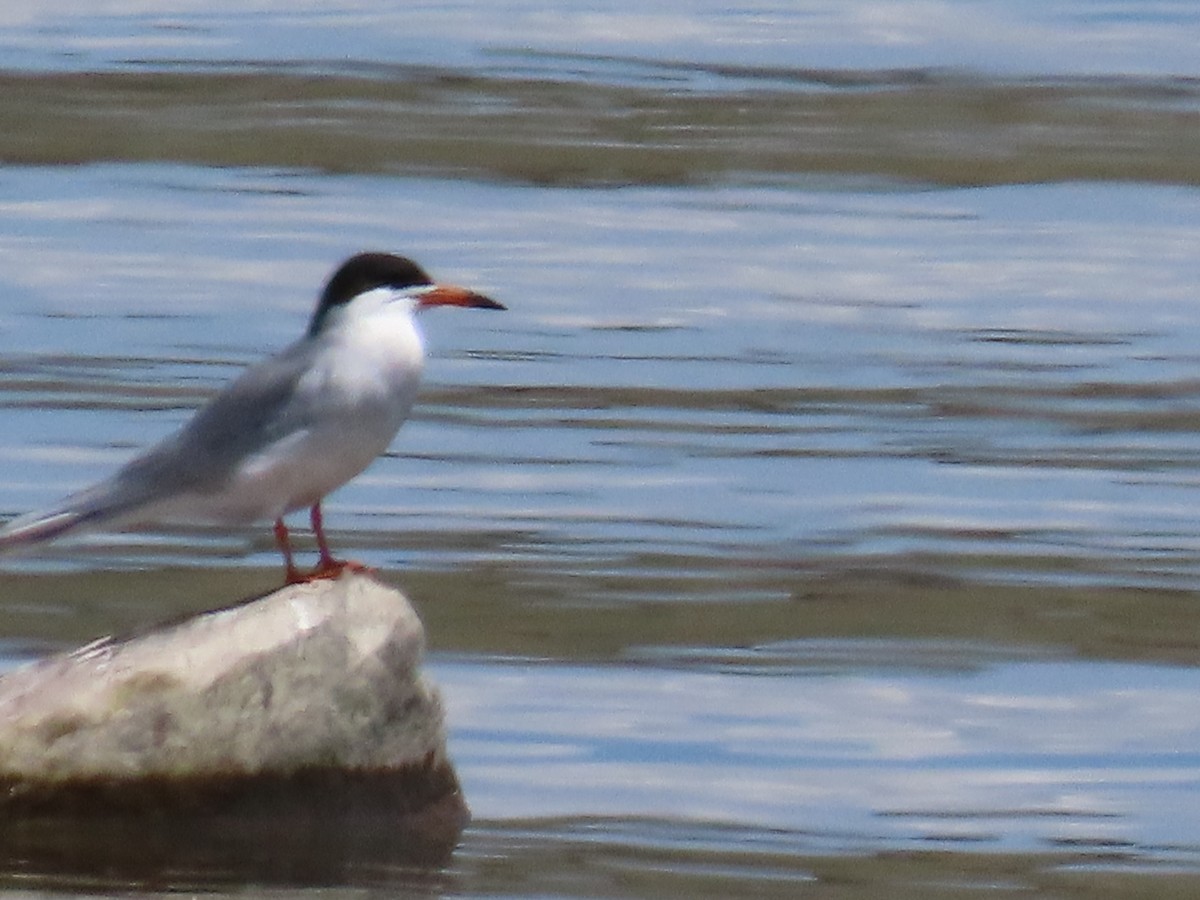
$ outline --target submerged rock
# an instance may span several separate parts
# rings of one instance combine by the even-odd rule
[[[48,859],[77,870],[96,863],[143,878],[146,866],[254,865],[249,874],[335,879],[342,867],[359,862],[437,861],[452,851],[468,815],[446,752],[441,699],[419,671],[425,637],[418,617],[402,594],[360,574],[290,587],[256,600],[124,641],[101,641],[70,654],[49,658],[0,678],[0,863]]]

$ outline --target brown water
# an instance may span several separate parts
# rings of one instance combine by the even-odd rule
[[[904,179],[949,187],[1088,179],[1194,184],[1200,173],[1195,154],[1195,112],[1200,89],[1191,79],[980,79],[956,72],[859,72],[661,64],[645,76],[650,83],[619,84],[459,72],[427,67],[370,67],[344,74],[274,66],[262,71],[174,71],[75,73],[16,72],[0,76],[0,158],[10,164],[80,163],[102,160],[303,168],[332,173],[419,173],[553,185],[703,184],[733,178],[786,178],[841,175]],[[688,81],[709,74],[719,87],[688,91]]]
[[[485,290],[511,307],[506,315],[442,315],[427,321],[431,360],[420,407],[386,456],[326,505],[334,545],[379,568],[419,604],[451,718],[451,748],[476,817],[449,869],[415,873],[365,859],[325,873],[322,892],[484,896],[1192,896],[1200,857],[1196,487],[1200,347],[1197,83],[1185,60],[1196,15],[1130,8],[1107,19],[1070,4],[977,8],[959,21],[948,6],[895,15],[893,41],[825,12],[698,7],[687,15],[603,7],[586,20],[532,6],[485,7],[469,21],[429,6],[404,23],[386,9],[194,10],[181,1],[168,13],[79,13],[13,24],[0,110],[0,515],[30,510],[98,477],[174,427],[243,365],[298,335],[319,282],[344,255],[368,247],[408,252],[439,276]],[[267,528],[100,535],[5,563],[0,622],[8,662],[269,589],[280,576]],[[132,887],[296,894],[316,885],[245,871],[169,871],[128,879],[10,870],[3,884],[111,894]],[[981,55],[980,69],[916,37],[932,30]],[[1086,49],[1119,33],[1127,37],[1119,71]],[[833,41],[854,64],[826,58]]]

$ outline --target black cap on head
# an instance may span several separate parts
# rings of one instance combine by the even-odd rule
[[[330,278],[326,285],[308,327],[307,334],[311,337],[319,332],[329,311],[335,307],[343,305],[364,292],[381,287],[389,287],[399,289],[433,284],[432,279],[420,266],[408,258],[381,252],[366,252],[355,255],[344,262]]]

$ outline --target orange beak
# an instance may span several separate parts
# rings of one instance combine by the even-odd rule
[[[417,309],[435,306],[452,306],[487,309],[505,310],[506,307],[486,296],[468,289],[449,284],[435,284],[427,292],[422,293],[417,303]]]

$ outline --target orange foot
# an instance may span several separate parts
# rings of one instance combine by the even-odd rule
[[[341,576],[344,572],[359,573],[372,573],[376,570],[364,564],[354,561],[329,558],[321,561],[316,568],[307,573],[303,573],[293,567],[288,569],[286,575],[286,585],[307,583],[319,580],[332,580]]]

